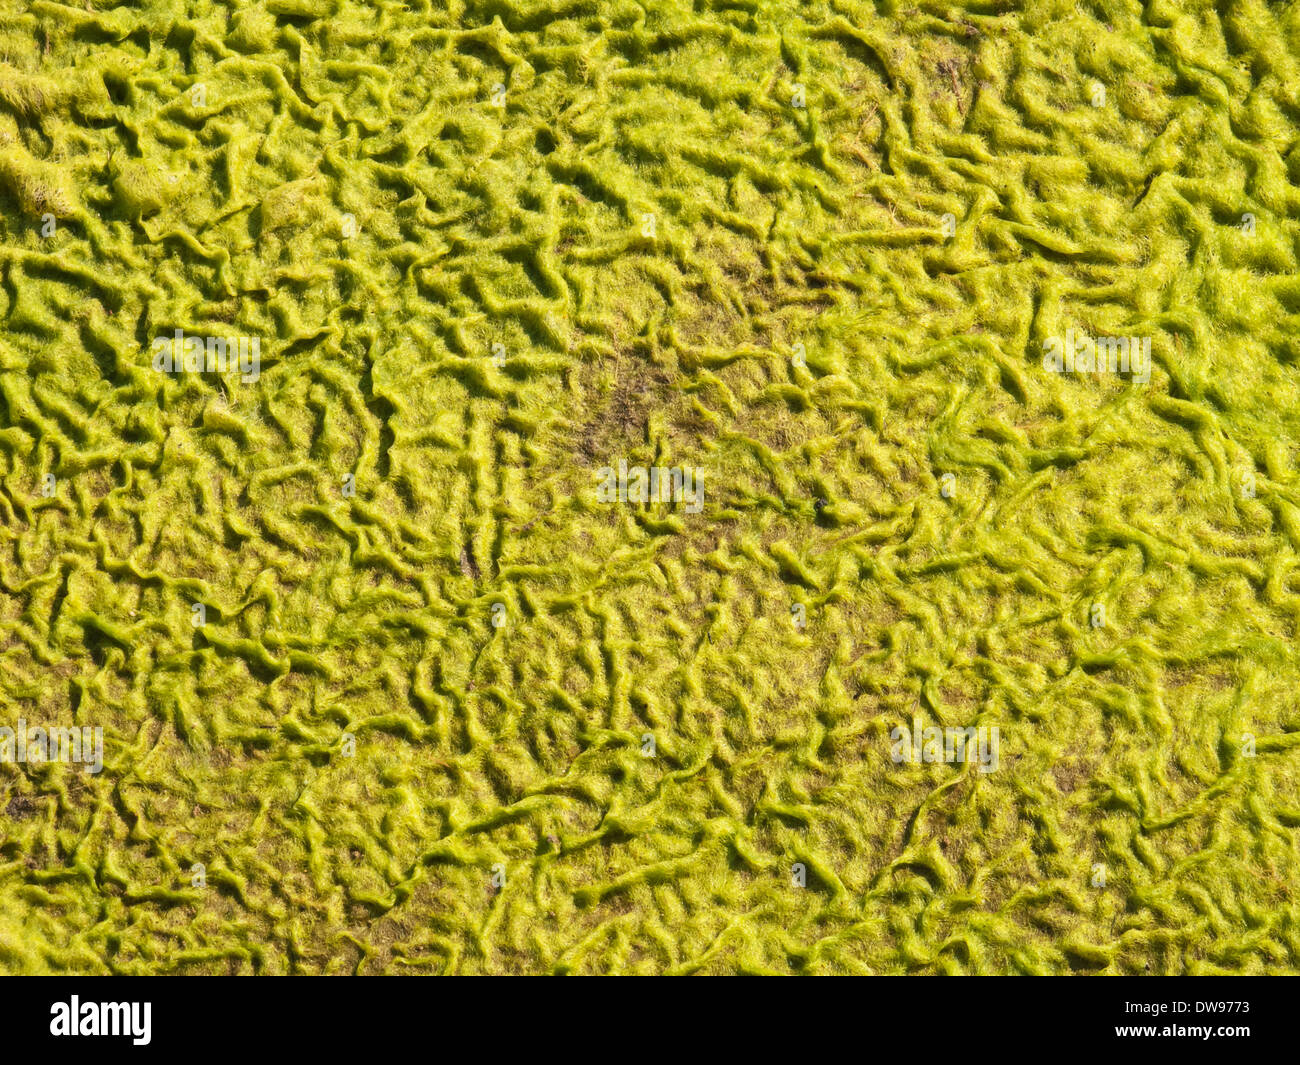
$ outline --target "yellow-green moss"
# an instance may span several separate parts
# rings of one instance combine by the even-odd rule
[[[1300,350],[1296,337],[1300,6],[1206,0],[969,2],[524,0],[0,3],[0,721],[104,727],[105,769],[0,764],[0,970],[8,972],[1296,972],[1297,915]],[[1070,331],[1153,338],[1151,380],[1045,373],[1042,342]],[[999,726],[999,770],[891,762],[890,730],[916,717],[929,726]],[[596,470],[618,462],[703,469],[705,510],[599,504]],[[260,375],[154,373],[151,343],[178,330],[197,337],[260,339]]]

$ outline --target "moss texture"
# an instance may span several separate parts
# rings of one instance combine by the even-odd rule
[[[267,0],[251,3],[0,0],[0,724],[103,726],[106,766],[0,764],[0,970],[8,972],[579,972],[1176,973],[1297,971],[1300,755],[1299,376],[1300,5],[1253,2],[602,0]],[[889,730],[918,716],[926,725],[999,726],[1000,768],[893,763]],[[1153,338],[1151,379],[1045,372],[1042,344],[1069,331]],[[619,462],[703,469],[705,509],[598,503],[596,469]],[[260,338],[261,376],[155,373],[149,345],[174,333]]]

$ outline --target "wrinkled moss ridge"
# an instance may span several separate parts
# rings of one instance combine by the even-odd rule
[[[7,972],[1296,972],[1300,550],[1297,215],[1300,204],[1300,5],[1251,2],[596,0],[150,2],[2,0],[0,10],[0,722],[104,726],[106,766],[0,765],[0,968]],[[1046,373],[1041,342],[1068,331],[1153,338],[1151,380]],[[891,762],[889,730],[915,716],[930,726],[1000,726],[1000,769]],[[595,470],[616,461],[704,469],[705,508],[598,504]],[[261,376],[154,373],[149,343],[173,333],[261,338]]]

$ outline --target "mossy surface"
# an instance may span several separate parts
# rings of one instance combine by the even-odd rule
[[[1300,825],[1299,282],[1300,5],[1251,2],[600,0],[0,2],[0,723],[103,726],[106,766],[0,764],[0,971],[121,973],[632,972],[1124,973],[1295,972],[1300,958],[1297,840]],[[1151,379],[1046,372],[1042,342],[1070,331],[1153,338]],[[892,762],[890,730],[917,717],[928,726],[999,726],[999,769]],[[619,462],[703,469],[704,510],[597,502],[597,469]],[[174,333],[260,338],[261,376],[155,373],[149,345]]]

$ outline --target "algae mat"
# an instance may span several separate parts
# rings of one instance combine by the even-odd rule
[[[2,2],[0,20],[0,970],[13,973],[1252,973],[1297,971],[1300,627],[1300,281],[1300,6],[1251,2],[600,0]]]

